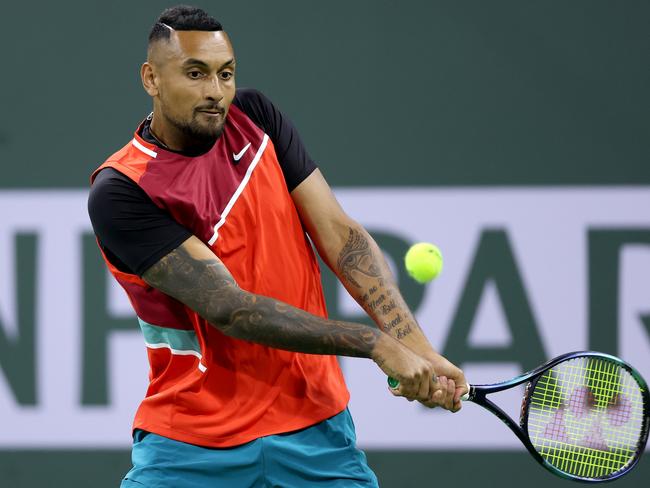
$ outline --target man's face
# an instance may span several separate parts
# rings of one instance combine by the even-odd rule
[[[165,127],[158,128],[166,134],[175,133],[174,138],[182,138],[186,143],[199,144],[210,142],[221,135],[229,107],[235,94],[235,62],[233,50],[227,35],[223,32],[183,31],[172,31],[170,39],[156,42],[150,50],[148,64],[152,66],[153,93],[145,83],[147,90],[154,98],[154,112],[158,112]]]

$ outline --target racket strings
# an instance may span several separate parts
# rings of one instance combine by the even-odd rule
[[[606,478],[625,468],[637,455],[639,440],[643,433],[645,406],[640,387],[634,377],[626,370],[614,362],[603,358],[580,357],[559,364],[540,377],[531,393],[527,427],[530,439],[536,449],[544,459],[556,468],[571,475],[587,478]]]
[[[604,410],[610,419],[611,425],[622,426],[632,420],[643,421],[643,403],[641,395],[630,397],[610,388],[610,399],[608,403],[599,402],[599,406],[589,405],[595,401],[588,398],[593,397],[592,388],[588,386],[575,388],[566,405],[563,391],[556,385],[557,381],[552,374],[547,373],[537,382],[535,394],[531,399],[531,405],[541,409],[555,412],[561,408],[568,407],[571,412],[578,417],[583,416],[590,411],[599,410]],[[626,389],[634,391],[639,388],[631,375],[627,374],[623,385]],[[575,368],[571,367],[572,374],[569,380],[575,384],[581,377],[576,373]],[[566,373],[563,379],[567,379]]]
[[[568,402],[568,411],[577,419],[584,417],[588,419],[587,415],[595,411],[606,409],[605,411],[610,419],[609,423],[618,426],[622,426],[627,423],[635,416],[640,421],[640,417],[632,414],[632,407],[631,402],[627,401],[625,397],[620,397],[617,385],[609,381],[605,383],[601,381],[595,384],[587,381],[588,387],[578,387],[571,395]],[[562,392],[558,388],[554,388],[556,393],[554,398],[549,402],[548,394],[546,397],[547,402],[553,410],[565,406],[557,399],[563,397]],[[598,423],[594,429],[593,426],[589,432],[582,432],[583,434],[591,433],[591,439],[598,435],[600,427]],[[591,391],[604,392],[599,398],[595,397]],[[584,429],[589,427],[589,422],[583,425],[577,424],[576,427]],[[617,403],[623,404],[623,408],[618,408]],[[573,380],[575,380],[575,371],[572,371]],[[636,434],[635,428],[629,433]],[[607,397],[610,397],[611,402],[607,402]],[[546,391],[549,385],[544,385]],[[617,419],[612,421],[613,416]],[[620,430],[630,430],[624,428]],[[596,446],[602,449],[602,446]],[[623,398],[622,402],[619,398]],[[630,412],[626,414],[626,410]],[[596,378],[600,380],[603,378]]]
[[[593,394],[589,387],[579,387],[574,390],[566,404],[562,391],[557,385],[553,376],[547,374],[541,378],[536,386],[535,394],[531,398],[531,406],[547,411],[556,412],[564,408],[568,408],[570,412],[578,418],[583,417],[589,413],[598,410],[606,412],[610,424],[619,428],[623,431],[627,430],[636,436],[637,431],[634,424],[630,424],[630,420],[634,420],[640,423],[643,419],[643,403],[640,395],[635,398],[631,398],[620,393],[612,393],[609,403],[601,404],[596,408]],[[627,389],[639,389],[635,382],[629,374],[624,385]],[[570,381],[575,382],[580,378],[574,370]]]

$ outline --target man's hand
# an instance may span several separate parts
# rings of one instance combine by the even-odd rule
[[[391,377],[396,379],[400,382],[398,387],[389,389],[395,396],[402,396],[406,398],[410,401],[417,400],[424,405],[430,408],[434,408],[439,406],[454,413],[458,411],[462,408],[460,397],[468,391],[468,387],[462,371],[442,356],[432,351],[430,351],[422,356],[415,355],[421,359],[425,359],[431,365],[430,372],[431,383],[429,387],[430,394],[426,399],[420,396],[414,397],[410,392],[394,374],[386,373]],[[413,354],[413,351],[405,348]]]
[[[434,382],[435,372],[432,364],[390,336],[382,333],[375,345],[371,357],[387,376],[394,378],[400,382],[399,387],[391,392],[397,396],[402,396],[410,400],[428,401],[434,393]]]
[[[440,406],[453,412],[459,411],[462,407],[461,396],[468,392],[468,384],[462,371],[457,367],[441,355],[435,352],[431,351],[423,355],[432,365],[438,377],[438,381],[430,398],[420,403],[430,408],[434,408]]]

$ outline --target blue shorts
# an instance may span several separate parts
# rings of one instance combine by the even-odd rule
[[[294,432],[263,437],[243,445],[230,448],[206,448],[177,441],[139,430],[135,433],[132,454],[133,467],[122,481],[121,488],[200,488],[215,487],[240,488],[346,487],[378,488],[377,478],[367,465],[365,453],[356,448],[356,437],[351,417],[347,409],[342,412],[313,426]]]

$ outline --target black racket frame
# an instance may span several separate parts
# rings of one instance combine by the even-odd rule
[[[612,481],[629,472],[638,462],[645,448],[649,433],[650,411],[650,395],[647,384],[641,375],[630,365],[618,357],[595,351],[575,351],[558,356],[532,370],[510,380],[493,384],[471,385],[466,399],[482,406],[491,412],[507,425],[523,444],[536,461],[553,473],[563,478],[590,483]],[[533,445],[530,439],[527,426],[531,394],[539,379],[545,372],[565,361],[584,357],[598,358],[611,361],[628,371],[640,385],[643,399],[643,417],[641,434],[634,459],[622,469],[607,477],[601,478],[588,478],[569,474],[557,468],[543,458]],[[527,382],[520,412],[520,420],[519,425],[498,406],[489,399],[487,395],[506,390]]]

